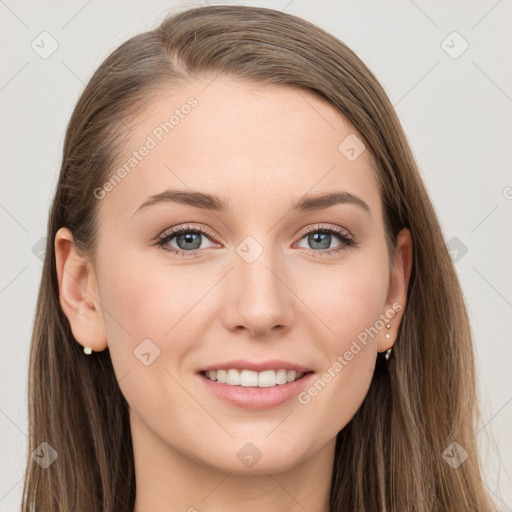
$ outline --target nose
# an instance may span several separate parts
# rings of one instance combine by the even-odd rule
[[[245,329],[249,331],[253,337],[266,338],[273,335],[274,331],[283,332],[291,327],[293,319],[293,299],[294,295],[290,287],[288,274],[282,261],[277,261],[270,250],[262,253],[256,260],[251,262],[236,254],[234,260],[234,268],[228,273],[226,286],[227,300],[222,308],[223,320],[228,329],[233,331]]]

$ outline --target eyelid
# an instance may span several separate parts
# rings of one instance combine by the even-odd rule
[[[199,225],[194,225],[190,223],[186,223],[188,224],[180,225],[167,229],[159,235],[154,239],[158,241],[164,239],[168,236],[174,234],[178,234],[184,231],[197,231],[207,235],[211,238],[215,238],[216,234],[209,228],[205,226]]]
[[[336,225],[324,224],[319,223],[308,227],[303,230],[299,231],[297,236],[301,236],[301,238],[306,235],[312,232],[323,231],[332,231],[338,234],[344,235],[348,238],[355,239],[355,237],[347,230]]]
[[[198,231],[206,234],[211,238],[216,238],[217,235],[209,228],[205,226],[195,225],[188,223],[187,224],[181,225],[167,229],[154,238],[155,241],[163,239],[169,235],[179,233],[183,231]],[[347,238],[356,239],[347,229],[334,225],[324,224],[317,223],[317,224],[310,226],[298,231],[295,236],[300,236],[301,238],[312,232],[321,231],[327,231],[331,230],[339,234],[347,235]]]

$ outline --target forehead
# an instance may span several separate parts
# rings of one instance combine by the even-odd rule
[[[261,85],[217,76],[211,83],[198,81],[164,90],[147,103],[129,132],[129,141],[112,173],[116,174],[105,200],[101,201],[101,209],[114,209],[119,216],[129,218],[146,198],[168,189],[196,190],[225,197],[233,214],[238,210],[246,212],[251,203],[254,211],[270,212],[273,205],[288,204],[308,193],[343,190],[361,197],[368,203],[378,204],[379,200],[372,157],[364,147],[362,139],[348,119],[324,99],[309,91],[288,87]]]

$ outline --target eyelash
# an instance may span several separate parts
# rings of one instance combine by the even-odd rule
[[[328,256],[341,251],[345,249],[356,245],[355,238],[340,228],[335,226],[331,226],[317,225],[303,233],[300,240],[311,233],[321,232],[322,233],[334,234],[343,243],[334,249],[318,250],[308,249],[314,256]],[[200,233],[210,238],[214,238],[213,232],[205,228],[193,227],[187,225],[168,230],[159,237],[156,244],[166,251],[182,257],[195,256],[202,250],[188,251],[178,250],[174,248],[165,246],[168,242],[178,235],[186,233]]]

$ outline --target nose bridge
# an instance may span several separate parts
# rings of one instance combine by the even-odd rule
[[[244,326],[254,332],[264,333],[277,325],[284,327],[289,325],[291,312],[290,293],[286,285],[286,271],[278,252],[272,245],[272,236],[259,237],[259,241],[254,236],[247,236],[236,248],[236,254],[233,271],[231,275],[230,295],[235,313],[231,321],[238,326]]]

